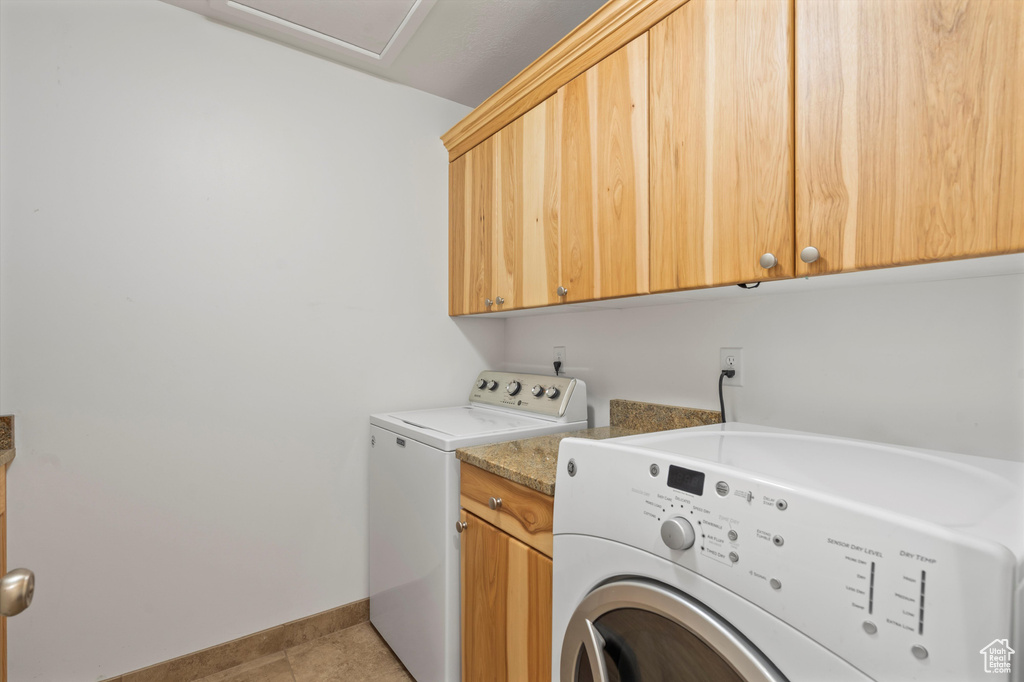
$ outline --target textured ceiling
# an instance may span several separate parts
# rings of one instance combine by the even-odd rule
[[[375,60],[331,48],[299,37],[247,25],[245,29],[348,65],[366,72],[473,107],[488,97],[604,4],[605,0],[436,0],[422,21],[397,53],[384,60]],[[170,3],[224,21],[231,21],[211,10],[212,0],[164,0]],[[308,5],[302,10],[303,24],[314,22],[318,5],[323,6],[325,0],[290,0]],[[371,7],[373,3],[363,2],[358,4]],[[375,0],[384,4],[389,0]]]

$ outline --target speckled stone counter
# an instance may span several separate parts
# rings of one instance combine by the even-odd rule
[[[714,411],[613,399],[610,403],[610,426],[536,437],[532,438],[458,449],[456,455],[458,459],[548,495],[554,495],[558,448],[561,440],[567,437],[587,438],[597,440],[716,423],[720,423],[720,414]]]
[[[5,466],[13,460],[15,455],[13,433],[13,416],[0,416],[0,466]]]

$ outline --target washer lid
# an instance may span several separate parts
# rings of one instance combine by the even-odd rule
[[[535,418],[494,409],[474,406],[452,407],[371,415],[371,424],[387,429],[400,435],[446,451],[488,443],[527,438],[534,436],[586,428],[586,422],[566,422]]]
[[[548,423],[542,420],[511,414],[489,409],[469,406],[453,407],[393,413],[388,416],[412,427],[434,431],[456,438],[482,435],[522,429],[529,429]]]

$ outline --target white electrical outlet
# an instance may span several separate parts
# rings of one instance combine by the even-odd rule
[[[553,352],[553,362],[562,362],[561,368],[564,369],[566,361],[566,350],[565,346],[555,346]]]
[[[720,370],[734,370],[735,374],[732,378],[725,377],[722,385],[729,386],[739,387],[743,386],[742,358],[742,348],[720,348]]]

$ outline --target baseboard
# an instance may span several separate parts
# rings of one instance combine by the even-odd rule
[[[242,664],[263,657],[369,620],[369,599],[364,599],[274,627],[199,651],[105,680],[102,682],[190,682]]]

